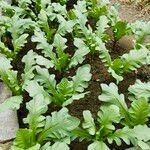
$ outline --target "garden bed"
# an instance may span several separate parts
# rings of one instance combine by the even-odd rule
[[[21,134],[21,129],[19,135],[19,131],[14,144],[14,150],[18,147],[24,149],[36,146],[35,149],[40,149],[38,143],[41,147],[47,142],[57,143],[58,141],[65,145],[59,145],[61,148],[68,149],[69,138],[73,141],[69,145],[71,150],[86,150],[89,145],[93,142],[101,141],[100,146],[94,147],[88,150],[102,150],[107,150],[108,146],[112,150],[122,150],[134,146],[141,146],[137,141],[147,142],[150,140],[149,117],[147,112],[143,122],[134,123],[132,116],[130,116],[131,122],[126,122],[126,116],[120,116],[120,122],[116,119],[108,121],[108,126],[104,137],[98,137],[97,133],[87,135],[89,130],[94,132],[92,119],[88,116],[89,120],[83,116],[83,111],[90,110],[95,122],[95,130],[100,127],[97,121],[97,114],[104,105],[107,98],[107,91],[101,87],[102,83],[108,85],[113,82],[119,90],[118,97],[121,93],[125,95],[126,106],[131,107],[133,102],[128,99],[129,94],[135,94],[128,91],[130,86],[135,84],[137,79],[141,80],[145,85],[142,90],[147,94],[144,98],[145,110],[150,109],[149,106],[150,91],[146,92],[146,85],[148,88],[150,79],[149,54],[149,42],[148,33],[144,36],[144,40],[139,41],[138,28],[130,30],[132,23],[127,23],[118,19],[118,16],[112,16],[115,10],[109,11],[109,6],[104,3],[100,6],[94,5],[94,1],[90,1],[85,8],[83,2],[79,3],[75,2],[76,6],[75,11],[69,11],[74,8],[71,3],[67,3],[68,14],[66,16],[64,7],[66,2],[62,1],[58,5],[44,4],[46,8],[42,8],[41,3],[20,3],[20,8],[26,11],[12,8],[18,3],[12,6],[3,4],[3,15],[10,18],[3,18],[0,22],[1,27],[7,25],[4,29],[4,34],[2,34],[2,41],[5,45],[0,45],[0,51],[6,55],[7,59],[3,59],[6,61],[6,73],[9,70],[17,70],[18,74],[13,78],[9,73],[7,74],[10,81],[5,80],[1,72],[0,76],[3,80],[13,92],[13,96],[17,99],[20,106],[18,113],[20,128],[29,128],[24,133],[34,129],[38,131],[32,144],[32,140],[27,142],[19,141]],[[46,137],[43,141],[39,140],[40,134],[44,134],[46,125],[39,124],[39,127],[34,127],[34,116],[41,103],[45,109],[41,108],[39,115],[49,116],[52,112],[62,110],[61,108],[65,106],[69,111],[69,115],[78,118],[77,121],[72,118],[68,121],[73,120],[72,126],[76,126],[72,130],[68,129],[60,130],[68,123],[61,121],[61,127]],[[126,138],[132,141],[129,137],[123,136],[114,138],[116,141],[123,138],[121,146],[117,146],[115,141],[111,144],[106,140],[107,136],[112,135],[120,129],[129,127],[131,130],[140,126],[144,127],[144,125],[148,127],[147,132],[148,140],[139,139],[135,135],[136,144],[127,144]],[[147,56],[143,56],[142,61],[136,60],[130,67],[130,64],[124,66],[124,58],[120,58],[122,55],[130,53],[132,49],[135,51],[141,51],[145,52]],[[133,15],[137,13],[131,6],[121,5],[120,16],[123,20],[127,19],[128,22],[133,22],[139,18],[138,14],[134,19]],[[23,23],[26,27],[20,26],[16,19],[16,32],[12,30],[15,29],[15,24],[9,24],[8,20],[12,18],[13,11],[19,14],[19,19],[26,19],[31,17],[32,20],[26,20],[28,24]],[[78,120],[79,118],[81,122],[80,127],[85,123],[82,129],[87,132],[78,135],[76,129],[79,125]],[[75,51],[80,50],[85,50],[84,54],[80,51],[82,58],[75,58],[71,63],[71,59],[74,57]],[[99,15],[107,17],[99,23],[100,28],[96,29],[96,22],[100,19]],[[53,50],[54,56],[47,52],[49,47],[53,44],[54,48]],[[53,7],[53,13],[49,16],[44,9],[51,12],[48,8],[49,5]],[[73,93],[71,85],[78,81],[76,91]],[[120,62],[116,65],[113,61],[119,59],[123,65],[119,68]],[[60,90],[58,85],[64,77],[67,81],[62,83]],[[116,101],[115,108],[120,109],[117,115],[121,114],[121,110]],[[51,93],[52,90],[60,91],[61,95]],[[84,25],[84,16],[88,18],[84,29],[82,22]],[[75,21],[69,23],[67,29],[64,25],[66,21]],[[57,65],[53,59],[55,54],[57,54]],[[100,46],[95,37],[102,37],[98,40],[102,43]],[[29,119],[26,119],[26,125],[22,120],[28,115]],[[43,89],[41,89],[32,81],[36,81]],[[46,104],[37,97],[45,98]],[[72,99],[71,94],[73,95],[75,100],[71,102],[67,100]],[[113,24],[121,23],[124,28]],[[46,69],[50,75],[55,74],[55,81],[53,76],[48,76]],[[80,137],[75,140],[73,140],[72,134],[76,137]],[[74,43],[75,38],[81,40]],[[47,77],[52,85],[48,85]],[[115,112],[107,102],[107,106]],[[24,34],[24,37],[18,41],[17,40]],[[86,33],[82,32],[85,28],[88,32]],[[109,55],[111,58],[111,64],[109,64]],[[66,57],[68,59],[61,62],[59,62]],[[115,75],[109,69],[115,70]],[[135,99],[140,96],[140,90],[139,95],[135,95]],[[143,24],[147,27],[148,21]],[[45,38],[49,43],[44,43]],[[105,97],[98,98],[101,94]],[[47,99],[52,101],[52,103],[47,102]],[[61,24],[61,30],[57,30]],[[120,33],[120,29],[126,33]],[[98,36],[96,30],[100,31]],[[90,35],[93,39],[89,41]],[[122,73],[123,69],[128,71]],[[39,106],[36,100],[37,98],[39,101]],[[84,141],[79,141],[79,139],[85,139]],[[56,90],[50,87],[55,86]],[[28,13],[30,9],[34,11]],[[144,16],[145,20],[150,20]],[[89,23],[91,29],[87,27]],[[51,32],[47,28],[48,24]],[[16,35],[18,29],[20,33]],[[51,20],[52,16],[56,19]],[[138,110],[143,113],[144,110]],[[90,46],[95,43],[94,47]],[[114,131],[113,124],[116,128]],[[31,8],[35,5],[35,9]],[[25,31],[21,31],[23,27]],[[107,47],[103,47],[103,43]],[[56,53],[60,50],[60,54]],[[62,97],[64,101],[60,101]],[[35,120],[37,124],[39,120]],[[39,16],[38,12],[42,13]],[[56,33],[59,36],[55,37]],[[21,96],[24,99],[20,100]],[[17,44],[19,41],[21,45]],[[84,94],[83,91],[88,92]],[[60,23],[64,21],[64,24]],[[12,48],[12,54],[10,51]],[[57,124],[57,118],[55,120]],[[126,123],[121,122],[122,120]],[[27,38],[27,33],[29,34]]]

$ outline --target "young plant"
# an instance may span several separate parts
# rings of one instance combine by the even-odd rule
[[[140,80],[136,80],[136,83],[134,85],[130,85],[128,89],[131,94],[129,95],[133,96],[129,99],[136,97],[136,98],[143,97],[146,99],[149,99],[150,97],[150,82],[141,82]]]
[[[0,41],[0,52],[5,55],[6,55],[7,58],[12,59],[16,59],[18,53],[20,52],[27,42],[27,39],[29,35],[30,34],[26,33],[27,31],[27,30],[31,29],[31,27],[35,26],[35,23],[30,19],[21,19],[18,15],[14,15],[14,16],[10,18],[8,17],[2,16],[2,20],[0,21],[0,25],[4,30],[4,32],[2,36],[1,34]],[[6,45],[7,44],[9,45]]]
[[[104,1],[104,0],[101,2],[100,2],[97,0],[86,0],[88,12],[88,17],[95,19],[97,21],[99,18],[99,16],[104,15],[106,15],[108,10],[108,6],[107,6],[109,3],[109,1]]]
[[[72,100],[77,100],[82,98],[89,92],[84,92],[84,89],[88,87],[88,80],[89,82],[91,78],[90,67],[89,65],[85,65],[83,66],[78,68],[76,75],[69,79],[73,79],[71,80],[70,80],[66,78],[62,78],[62,80],[57,84],[55,79],[55,75],[50,75],[47,69],[43,68],[37,67],[36,68],[37,75],[35,77],[33,81],[30,81],[25,89],[29,94],[32,97],[34,97],[40,93],[44,96],[47,101],[48,104],[52,102],[60,106],[65,106],[70,104],[74,101]]]
[[[25,65],[24,72],[21,74],[20,78],[18,72],[19,71],[13,70],[13,66],[11,65],[11,61],[4,56],[2,54],[0,57],[0,76],[1,80],[5,83],[12,92],[13,95],[21,95],[25,88],[27,83],[34,77],[33,71],[35,70],[35,66],[38,64],[39,65],[46,66],[44,67],[50,68],[51,66],[50,62],[46,59],[41,56],[37,55],[36,53],[31,50],[23,57],[22,61]]]
[[[46,149],[53,150],[60,150],[61,148],[65,150],[69,150],[68,144],[70,144],[72,136],[71,134],[72,130],[74,130],[79,125],[80,121],[76,118],[69,115],[67,108],[62,108],[60,111],[56,112],[52,112],[50,116],[44,116],[44,115],[48,109],[47,103],[46,102],[43,96],[39,93],[39,94],[26,104],[26,108],[27,108],[29,112],[27,118],[24,119],[24,124],[28,124],[28,128],[23,129],[19,129],[17,133],[16,138],[13,144],[12,149],[13,150],[18,150],[16,149],[25,150],[48,150]],[[51,142],[55,144],[53,144],[49,143]]]
[[[20,107],[21,102],[22,104],[23,98],[20,94],[20,96],[13,96],[9,98],[7,98],[4,102],[0,104],[0,113],[1,113],[9,109],[13,109],[18,110]]]
[[[146,44],[148,43],[144,43],[148,35],[150,35],[150,22],[138,21],[135,22],[130,25],[133,33],[135,34],[135,46],[136,48],[140,48],[141,47],[140,44]]]
[[[139,89],[139,91],[135,97],[135,94],[133,99],[132,97],[132,101],[131,106],[129,109],[128,107],[126,103],[125,104],[125,99],[123,94],[119,94],[118,92],[118,88],[114,83],[110,83],[109,86],[104,84],[101,85],[102,89],[102,93],[99,97],[99,99],[107,104],[112,104],[118,106],[120,110],[120,112],[122,116],[122,123],[128,125],[129,127],[133,127],[137,125],[143,125],[147,123],[149,119],[150,109],[149,100],[147,97],[143,97],[143,96]],[[150,84],[148,83],[144,83],[146,84],[143,84],[144,89]],[[131,87],[130,87],[129,90],[131,94]],[[139,88],[135,88],[136,91]],[[132,86],[136,86],[137,82],[135,85]]]
[[[9,61],[6,57],[2,56],[0,56],[0,77],[2,81],[6,84],[11,91],[12,91],[13,95],[21,95],[21,90],[20,85],[18,81],[17,76],[18,72],[12,69],[12,67],[10,63],[10,59]]]
[[[75,24],[74,29],[75,36],[82,39],[90,50],[90,54],[91,53],[93,54],[97,52],[96,47],[96,39],[99,38],[104,42],[106,42],[108,40],[108,36],[105,32],[108,27],[108,23],[109,21],[106,16],[103,15],[99,17],[97,22],[96,25],[96,29],[93,29],[89,23],[88,25],[88,13],[87,15],[88,10],[86,8],[86,3],[83,1],[79,1],[74,7],[74,9],[72,10],[75,16],[74,20]]]
[[[102,93],[99,97],[100,100],[104,102],[103,106],[100,107],[100,111],[98,113],[97,121],[94,120],[90,111],[87,110],[83,112],[84,121],[82,124],[82,128],[75,129],[73,133],[82,140],[85,139],[92,142],[88,147],[88,150],[110,150],[109,145],[111,145],[115,140],[115,142],[119,147],[121,144],[123,140],[127,145],[133,144],[132,145],[140,147],[142,150],[150,148],[148,144],[145,143],[149,141],[150,141],[150,135],[149,137],[150,129],[146,124],[148,122],[150,115],[150,107],[148,99],[146,99],[142,97],[144,95],[139,95],[141,93],[138,93],[139,99],[136,99],[136,96],[133,102],[131,104],[130,108],[128,108],[126,103],[125,102],[124,95],[118,93],[118,89],[116,85],[114,83],[110,83],[109,87],[105,84],[101,84],[102,89]],[[120,130],[115,127],[119,125],[120,126],[121,124]]]
[[[38,44],[36,48],[41,50],[44,55],[48,60],[49,58],[51,62],[55,68],[57,70],[61,72],[66,70],[69,68],[74,67],[79,64],[80,64],[84,61],[85,57],[85,56],[89,51],[88,46],[87,48],[85,44],[81,39],[75,38],[74,41],[74,45],[78,48],[71,59],[71,56],[67,53],[65,51],[67,47],[66,45],[67,39],[63,37],[59,34],[55,34],[53,43],[54,44],[50,45],[45,37],[45,34],[40,30],[36,30],[34,36],[32,37],[32,41]]]
[[[110,66],[108,70],[111,74],[117,81],[117,83],[118,83],[123,80],[123,75],[125,72],[129,72],[134,71],[142,66],[142,65],[147,64],[147,59],[149,58],[149,54],[150,54],[148,49],[147,48],[143,46],[144,47],[142,47],[138,50],[129,50],[131,51],[127,54],[122,55],[121,57],[116,59],[112,61]]]
[[[113,48],[114,51],[115,49],[116,43],[124,36],[128,34],[129,34],[130,30],[130,27],[127,21],[122,21],[119,17],[117,5],[113,6],[112,5],[108,11],[107,16],[109,19],[110,27],[112,28],[114,41]]]

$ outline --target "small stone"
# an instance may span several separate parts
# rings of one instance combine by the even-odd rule
[[[17,112],[14,110],[6,110],[8,111],[1,112],[0,115],[0,143],[3,143],[4,142],[15,138],[17,130],[19,129],[18,119],[17,116]],[[4,102],[7,98],[11,96],[11,93],[9,89],[8,91],[8,89],[1,81],[0,83],[0,104]]]
[[[4,144],[0,144],[0,150],[11,150],[12,142],[8,142]]]

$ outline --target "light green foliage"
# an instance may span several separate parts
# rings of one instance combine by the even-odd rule
[[[18,130],[16,138],[14,142],[14,146],[18,148],[27,149],[31,148],[31,147],[39,145],[38,147],[42,146],[44,141],[50,140],[51,141],[56,142],[55,144],[51,146],[48,143],[41,148],[42,149],[46,149],[46,147],[52,149],[53,150],[60,148],[64,146],[64,149],[68,150],[68,146],[67,145],[70,140],[71,132],[72,130],[76,128],[79,124],[80,123],[78,119],[69,115],[68,112],[67,108],[62,108],[60,111],[51,113],[51,116],[43,116],[43,114],[47,111],[48,107],[42,95],[37,95],[39,96],[34,97],[34,99],[27,103],[27,108],[29,112],[28,116],[24,120],[24,122],[28,124],[30,128],[24,129],[20,129]],[[68,140],[65,139],[67,138]],[[63,142],[58,142],[61,141]]]
[[[134,97],[138,98],[143,97],[147,99],[149,99],[150,97],[150,82],[142,82],[139,80],[138,79],[134,85],[130,85],[130,87],[128,89],[130,93],[134,95]]]
[[[89,51],[89,49],[81,39],[77,38],[74,39],[74,45],[78,48],[72,58],[71,59],[69,54],[65,52],[65,50],[67,47],[66,45],[67,39],[63,37],[59,34],[55,34],[54,41],[52,45],[50,45],[47,41],[43,32],[39,31],[35,31],[35,35],[32,37],[32,41],[38,43],[36,48],[42,50],[42,52],[45,56],[45,57],[49,58],[51,62],[55,67],[55,69],[61,71],[65,70],[69,67],[70,68],[82,63],[84,61],[86,53],[87,55]]]
[[[20,108],[20,104],[21,104],[23,100],[22,96],[15,96],[11,97],[7,99],[1,104],[0,105],[0,113],[9,109],[13,109],[18,110]]]
[[[150,22],[138,21],[135,22],[130,25],[133,33],[134,33],[136,38],[135,45],[136,46],[139,44],[144,44],[146,38],[150,33]]]
[[[74,100],[78,100],[83,98],[89,93],[84,90],[88,88],[88,82],[92,79],[91,68],[89,64],[84,64],[89,60],[93,64],[96,54],[112,76],[118,83],[123,80],[124,73],[135,71],[143,65],[148,65],[150,56],[149,45],[144,43],[146,38],[149,33],[149,23],[138,21],[130,24],[126,21],[122,21],[119,17],[117,5],[109,7],[109,0],[104,0],[100,3],[96,0],[78,0],[76,4],[72,5],[70,0],[58,0],[54,1],[44,0],[19,0],[18,3],[10,5],[3,0],[0,0],[0,7],[2,10],[2,15],[0,19],[0,51],[3,55],[0,58],[0,78],[8,87],[12,91],[13,96],[0,105],[0,112],[10,109],[19,109],[21,103],[24,103],[25,97],[29,98],[26,107],[28,112],[27,117],[22,121],[27,124],[26,128],[19,129],[11,149],[16,150],[69,150],[69,145],[76,137],[91,142],[87,149],[90,150],[110,150],[115,143],[119,147],[123,142],[124,144],[137,147],[143,150],[150,149],[148,143],[150,140],[150,129],[148,124],[150,116],[150,106],[149,102],[150,98],[150,86],[149,82],[142,82],[138,79],[134,85],[129,86],[129,95],[124,96],[119,90],[115,83],[105,84],[101,84],[101,88],[102,92],[98,99],[101,101],[101,106],[97,114],[97,117],[88,110],[83,110],[83,121],[79,128],[80,120],[68,114],[68,110],[65,106],[72,104]],[[135,41],[134,48],[128,52],[117,58],[111,58],[110,51],[108,48],[109,40],[113,40],[113,51],[115,51],[116,44],[120,39],[129,34],[135,34]],[[63,108],[50,114],[51,110],[47,110],[51,107],[55,109],[62,107]],[[108,29],[113,31],[113,38],[107,34]],[[22,58],[22,62],[17,62],[18,56]],[[20,70],[15,71],[18,66]],[[72,68],[77,70],[72,72]],[[92,72],[95,72],[94,68],[92,68]],[[25,93],[28,92],[29,96]]]
[[[67,48],[66,43],[67,42],[66,39],[61,36],[62,35],[57,34],[55,35],[53,44],[51,45],[48,43],[46,37],[45,39],[45,34],[41,31],[39,30],[38,32],[36,29],[35,34],[32,38],[33,43],[34,42],[35,42],[39,43],[37,45],[37,49],[41,49],[42,51],[43,54],[44,52],[45,57],[49,58],[51,62],[52,62],[55,67],[55,69],[61,71],[67,67],[69,62],[69,55],[63,51]],[[56,50],[55,51],[52,49],[56,48]]]
[[[1,36],[0,43],[0,51],[1,53],[6,55],[6,57],[11,59],[15,59],[17,55],[20,51],[25,45],[27,42],[27,40],[28,34],[26,33],[29,28],[35,26],[35,23],[30,19],[21,19],[19,15],[14,15],[13,17],[5,19],[0,21],[0,25],[3,27],[5,27],[5,32],[9,32],[11,34],[12,40],[7,37],[6,36],[6,40],[11,40],[12,42],[13,49],[9,49],[5,44],[2,39],[2,37]],[[4,34],[3,36],[5,36]]]
[[[101,106],[97,116],[97,120],[93,119],[91,112],[88,110],[84,111],[83,114],[84,120],[82,124],[82,130],[81,128],[75,129],[74,134],[80,138],[82,139],[80,140],[86,139],[94,142],[88,146],[88,150],[100,149],[103,150],[109,150],[109,144],[107,147],[107,143],[111,144],[114,142],[119,146],[121,145],[123,140],[127,145],[132,145],[140,147],[143,150],[145,150],[145,147],[149,149],[149,145],[147,143],[150,139],[149,132],[150,134],[150,128],[144,124],[149,121],[150,113],[150,106],[147,100],[148,99],[143,98],[141,92],[135,94],[139,95],[139,99],[134,99],[129,109],[125,102],[123,94],[119,94],[117,86],[113,83],[110,83],[110,85],[103,84],[101,85],[102,89],[102,93],[99,97],[99,99],[103,102],[102,106]],[[121,129],[117,129],[117,125],[121,125]]]
[[[87,130],[88,131],[90,135],[94,135],[96,131],[96,127],[94,122],[94,118],[93,120],[91,112],[87,110],[88,111],[84,111],[83,114],[84,120],[85,120],[83,124],[83,128]]]
[[[13,93],[13,94],[18,95],[22,94],[21,93],[21,89],[20,86],[18,82],[17,75],[17,71],[15,71],[13,70],[11,65],[10,60],[9,61],[6,57],[0,56],[0,77],[3,81]]]
[[[123,76],[122,78],[123,73],[128,72],[134,71],[142,66],[142,65],[147,64],[147,59],[149,56],[149,50],[147,48],[143,47],[142,47],[138,50],[132,50],[127,54],[122,55],[120,58],[118,58],[111,62],[111,66],[109,68],[109,70],[108,70],[117,81],[118,84],[118,82],[123,80]]]
[[[48,103],[52,102],[56,104],[62,106],[60,105],[65,106],[72,103],[74,101],[72,100],[77,100],[83,98],[87,92],[84,92],[84,89],[88,87],[88,82],[91,78],[90,70],[90,66],[89,65],[85,65],[83,66],[78,68],[78,69],[75,76],[72,77],[72,80],[66,79],[68,78],[64,78],[59,82],[61,83],[56,84],[55,75],[50,75],[47,69],[36,67],[37,75],[35,76],[35,80],[32,81],[28,83],[27,87],[25,88],[31,97],[33,97],[39,94],[41,94],[44,96]]]
[[[134,126],[140,124],[142,125],[146,123],[147,122],[150,115],[150,106],[148,100],[148,98],[144,98],[140,92],[140,91],[136,93],[138,96],[138,97],[135,96],[132,103],[131,102],[131,106],[129,109],[127,106],[124,99],[124,95],[118,93],[118,89],[116,85],[114,83],[110,83],[110,85],[108,86],[104,84],[101,85],[102,89],[102,93],[99,97],[99,100],[104,101],[106,103],[116,105],[119,107],[121,115],[123,116],[125,120],[124,123],[130,126]]]

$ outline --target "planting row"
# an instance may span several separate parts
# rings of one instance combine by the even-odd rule
[[[77,138],[81,140],[86,140],[92,143],[88,146],[88,150],[109,150],[114,142],[119,146],[124,142],[128,145],[132,145],[143,149],[150,149],[150,147],[147,143],[150,139],[150,129],[148,125],[150,114],[150,106],[149,102],[150,98],[150,82],[142,82],[138,79],[135,84],[129,87],[129,92],[128,101],[123,94],[120,94],[117,86],[123,79],[125,73],[131,72],[136,70],[144,65],[150,65],[150,43],[146,43],[145,40],[150,33],[150,22],[146,22],[138,21],[134,23],[119,20],[117,6],[108,7],[109,1],[104,1],[99,4],[96,0],[77,1],[73,6],[69,1],[62,0],[57,2],[51,2],[48,0],[22,0],[16,1],[11,5],[4,1],[0,0],[0,6],[2,13],[0,20],[0,78],[8,87],[14,95],[0,105],[0,112],[10,109],[19,109],[21,105],[25,105],[28,112],[27,116],[23,121],[28,127],[18,130],[12,149],[15,150],[59,150],[61,149],[68,150],[70,142]],[[83,111],[83,121],[70,115],[66,106],[72,104],[74,100],[80,100],[90,93],[87,89],[92,76],[90,64],[87,64],[87,57],[91,57],[93,61],[97,54],[100,60],[107,69],[110,74],[115,80],[109,84],[101,84],[102,94],[97,98],[102,102],[96,120],[92,118],[92,113],[88,110]],[[110,55],[111,51],[115,51],[119,40],[123,37],[131,34],[135,38],[133,49],[119,57],[114,58]],[[55,105],[59,106],[60,110],[51,113],[51,115],[47,115],[49,105]],[[113,44],[111,48],[107,46],[111,40]],[[111,30],[112,35],[108,34]]]

